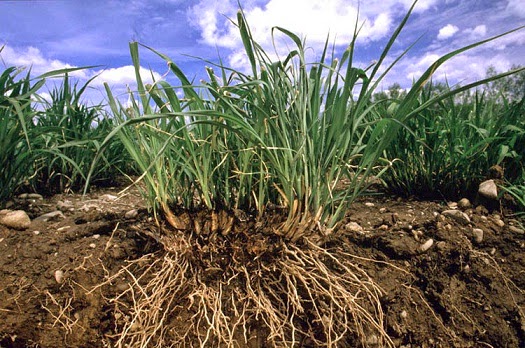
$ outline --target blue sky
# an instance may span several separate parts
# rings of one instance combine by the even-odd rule
[[[237,0],[35,0],[0,0],[0,47],[4,46],[0,56],[0,66],[31,66],[34,75],[58,68],[97,65],[101,67],[84,70],[75,75],[82,81],[100,73],[87,97],[98,101],[104,94],[95,90],[107,81],[117,93],[123,93],[128,85],[133,88],[133,75],[128,45],[130,41],[138,41],[167,55],[183,69],[189,77],[203,77],[205,64],[192,56],[216,61],[219,54],[227,65],[240,69],[246,69],[246,58],[243,54],[242,43],[235,27],[227,19],[236,17]],[[380,52],[411,4],[412,0],[281,0],[240,0],[256,39],[273,53],[270,30],[277,24],[305,37],[312,59],[321,51],[328,32],[337,54],[345,49],[353,32],[359,4],[359,21],[363,26],[359,37],[356,55],[356,65],[365,67],[380,56]],[[464,45],[525,25],[525,7],[520,0],[420,0],[404,31],[391,52],[390,61],[419,38],[418,42],[404,59],[400,61],[384,82],[384,89],[396,81],[406,87],[440,56]],[[491,65],[500,71],[506,71],[514,64],[525,65],[525,29],[459,56],[439,70],[435,78],[463,84],[484,77],[487,67]],[[166,64],[158,57],[143,49],[140,55],[145,77],[151,69],[157,78],[173,79],[167,74]],[[276,45],[278,53],[286,50],[288,43],[278,39]]]

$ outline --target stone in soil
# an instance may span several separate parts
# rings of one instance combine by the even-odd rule
[[[460,223],[465,225],[470,223],[470,219],[468,215],[461,211],[452,209],[450,210],[446,210],[441,213],[444,216],[449,217]]]
[[[493,200],[497,200],[498,198],[498,191],[497,186],[494,180],[490,179],[492,180],[487,180],[481,183],[478,190],[479,195],[485,198]]]
[[[18,230],[24,230],[30,227],[31,221],[29,217],[25,211],[21,210],[2,210],[0,213],[0,224],[4,225],[4,226]]]

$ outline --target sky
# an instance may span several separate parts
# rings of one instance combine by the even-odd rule
[[[135,41],[152,48],[170,57],[191,78],[198,80],[205,76],[206,61],[218,62],[219,56],[225,65],[245,72],[249,68],[238,30],[232,23],[241,4],[255,39],[276,59],[292,47],[290,43],[277,35],[272,43],[271,28],[277,25],[290,30],[306,40],[308,59],[315,60],[321,53],[327,36],[336,56],[340,56],[350,42],[356,22],[362,27],[358,37],[354,65],[365,68],[378,59],[387,42],[411,5],[413,0],[148,0],[0,0],[0,66],[2,70],[10,66],[31,68],[32,77],[54,69],[92,66],[73,74],[81,83],[96,75],[85,97],[95,103],[104,100],[103,83],[107,82],[115,94],[124,97],[127,87],[134,89],[134,75],[128,43]],[[410,19],[386,60],[387,64],[413,44],[406,56],[396,64],[379,87],[385,89],[393,83],[408,87],[439,57],[455,49],[525,25],[525,7],[520,0],[419,0]],[[463,84],[485,77],[487,67],[492,66],[501,72],[509,70],[513,65],[525,65],[525,28],[456,57],[436,72],[434,79]],[[177,84],[165,62],[146,48],[140,48],[141,72],[146,81],[164,79],[171,83]]]

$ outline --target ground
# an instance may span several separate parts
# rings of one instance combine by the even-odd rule
[[[345,219],[322,247],[342,249],[380,288],[381,313],[386,331],[394,347],[525,347],[525,235],[518,219],[508,213],[497,210],[490,212],[482,207],[464,209],[470,221],[460,221],[441,213],[451,208],[444,202],[419,201],[380,195],[361,198],[351,206]],[[116,200],[118,189],[96,189],[84,199],[79,195],[58,195],[41,200],[17,201],[13,207],[25,209],[33,219],[29,230],[14,230],[0,225],[0,347],[102,347],[125,346],[119,339],[119,334],[125,327],[126,312],[121,308],[129,308],[136,275],[129,266],[140,267],[131,261],[143,258],[144,262],[162,258],[164,252],[157,240],[158,228],[152,213],[148,211],[136,190],[129,190]],[[377,347],[384,343],[371,333],[360,345]],[[46,221],[35,219],[45,213],[57,210],[59,205],[64,213]],[[245,345],[251,347],[272,346],[264,337]],[[170,318],[174,329],[178,329],[177,318]],[[184,318],[178,317],[180,328],[184,328]],[[313,346],[306,340],[296,346]]]

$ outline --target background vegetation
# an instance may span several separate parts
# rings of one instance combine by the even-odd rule
[[[85,184],[89,170],[102,142],[111,132],[120,136],[108,139],[91,173],[91,183],[109,183],[123,174],[143,173],[156,188],[150,192],[152,202],[164,195],[165,201],[190,207],[202,204],[209,208],[217,204],[228,208],[262,212],[268,202],[298,204],[310,207],[314,218],[320,206],[328,207],[321,215],[337,211],[341,197],[361,192],[334,192],[337,180],[356,179],[354,166],[362,160],[364,142],[370,140],[371,126],[385,115],[392,116],[408,93],[395,83],[387,91],[369,92],[359,100],[342,92],[367,75],[355,68],[340,72],[345,60],[333,66],[321,61],[307,73],[298,51],[279,64],[268,61],[264,52],[254,50],[253,59],[257,52],[261,71],[251,77],[219,65],[219,77],[212,68],[207,68],[209,81],[201,86],[192,86],[181,70],[165,55],[182,86],[170,86],[163,80],[150,87],[139,84],[147,99],[135,100],[132,108],[123,108],[109,93],[113,116],[108,116],[103,105],[88,106],[81,99],[90,81],[80,87],[63,71],[36,78],[16,67],[6,68],[0,76],[1,180],[0,201],[4,202],[21,190],[34,190],[47,194],[79,189]],[[523,67],[515,66],[513,74],[490,82],[481,89],[450,96],[428,105],[434,98],[450,91],[449,87],[441,83],[430,83],[419,91],[412,107],[429,105],[406,121],[398,134],[379,157],[392,164],[382,177],[387,190],[399,195],[443,199],[457,199],[463,196],[472,197],[491,166],[497,164],[505,169],[505,188],[523,205],[525,131],[523,79],[525,75]],[[38,97],[47,77],[63,75],[61,85],[49,92],[52,97],[48,100]],[[141,142],[140,154],[133,154],[135,141]],[[133,58],[138,65],[138,47],[132,46]],[[344,87],[333,76],[347,76]],[[487,79],[498,73],[491,67],[487,72]],[[125,155],[127,149],[135,160],[135,166]],[[119,124],[142,123],[132,129]],[[158,178],[162,172],[171,172],[169,178]],[[172,162],[177,155],[186,159],[182,162]],[[304,141],[305,131],[310,133],[309,143]],[[184,91],[184,97],[179,99],[176,90]],[[298,125],[304,129],[288,127],[289,123]],[[303,44],[294,36],[300,50]],[[356,110],[362,110],[362,115],[356,117]],[[355,115],[351,119],[337,115]],[[167,191],[178,192],[170,197]],[[288,96],[276,101],[278,95]],[[249,49],[258,48],[253,42]],[[338,133],[345,128],[349,133]],[[349,50],[345,59],[351,59]]]

